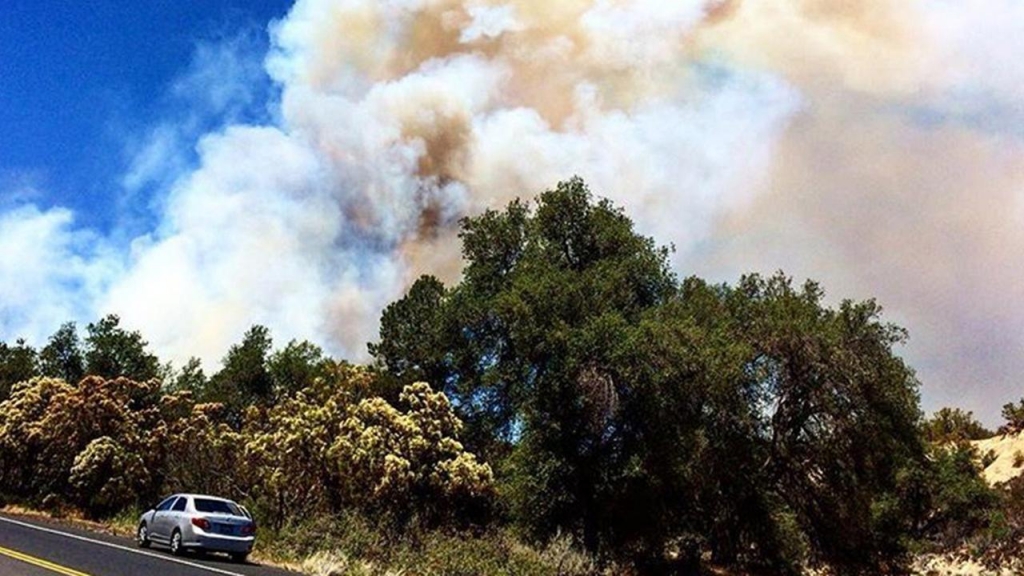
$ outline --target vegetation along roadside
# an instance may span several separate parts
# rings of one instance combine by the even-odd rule
[[[88,325],[81,341],[75,324],[64,324],[38,352],[24,342],[0,345],[0,494],[12,503],[99,520],[126,518],[169,492],[217,493],[244,503],[261,522],[258,555],[320,574],[698,574],[710,570],[770,574],[826,573],[844,575],[909,573],[923,555],[969,557],[992,569],[1019,567],[1024,537],[1024,480],[1012,474],[992,485],[981,475],[987,460],[976,442],[990,434],[968,414],[952,408],[923,419],[914,372],[896,352],[908,334],[882,318],[882,308],[872,300],[826,305],[823,288],[811,281],[798,285],[785,275],[743,277],[734,286],[675,276],[669,265],[670,250],[635,232],[629,216],[573,178],[530,200],[462,220],[463,279],[451,287],[425,276],[384,311],[369,366],[330,359],[313,343],[293,341],[275,351],[268,329],[256,325],[225,355],[220,370],[208,378],[196,359],[178,368],[159,362],[140,333],[124,329],[115,315]],[[1020,432],[1024,401],[1007,405],[1004,438]]]

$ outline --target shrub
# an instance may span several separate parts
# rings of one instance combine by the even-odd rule
[[[310,576],[374,576],[378,574],[385,576],[401,576],[404,572],[389,570],[377,571],[372,563],[358,560],[353,560],[344,553],[325,551],[321,551],[303,561],[302,566],[303,571]]]
[[[344,408],[334,399],[308,390],[287,399],[266,411],[252,414],[246,427],[244,452],[246,464],[252,471],[253,485],[250,494],[256,512],[264,518],[265,523],[276,529],[280,528],[288,515],[302,516],[336,507],[337,501],[338,471],[332,467],[327,457],[327,451],[342,422]]]
[[[129,506],[136,501],[140,488],[148,483],[148,472],[138,454],[129,452],[112,438],[105,436],[92,441],[75,459],[70,474],[69,482],[77,498],[78,505],[91,517],[102,517],[116,512]]]
[[[55,397],[65,395],[71,391],[71,387],[61,380],[49,378],[36,378],[13,387],[10,398],[0,403],[0,490],[14,496],[39,500],[45,495],[41,487],[53,483],[51,479],[41,478],[37,472],[40,462],[40,453],[43,448],[45,431],[40,428],[39,423],[46,414]]]
[[[222,495],[239,499],[245,495],[251,479],[242,457],[243,436],[222,421],[225,411],[223,405],[215,403],[191,404],[190,395],[171,399],[165,398],[163,408],[167,410],[187,410],[187,416],[167,421],[157,435],[162,441],[158,451],[161,455],[162,493],[188,491]],[[175,402],[183,405],[172,406]]]
[[[999,494],[988,485],[981,476],[981,468],[978,463],[977,449],[967,443],[958,443],[950,445],[933,446],[930,470],[926,472],[927,493],[913,497],[927,507],[924,523],[920,526],[920,534],[931,546],[941,550],[953,549],[982,532],[991,528],[994,513],[998,511],[1000,503]]]
[[[425,382],[405,386],[399,398],[408,410],[400,411],[381,398],[364,399],[350,409],[338,436],[328,452],[343,473],[344,500],[366,509],[381,512],[400,524],[407,523],[414,511],[423,515],[423,519],[435,523],[465,519],[485,507],[493,492],[493,474],[489,465],[479,462],[457,439],[462,425],[444,394],[432,390]]]
[[[970,540],[969,545],[973,556],[980,560],[990,570],[1002,570],[1017,573],[1024,571],[1024,476],[1018,476],[998,486],[999,506],[990,513],[990,521],[987,529]]]
[[[1024,397],[1017,403],[1008,403],[1003,406],[1002,411],[1002,415],[1005,421],[1004,425],[1000,427],[999,432],[1005,434],[1010,434],[1019,432],[1024,430]]]
[[[982,468],[987,468],[997,460],[998,456],[994,450],[988,450],[982,455],[980,459]]]
[[[972,412],[954,408],[944,407],[936,412],[931,418],[923,423],[922,428],[926,440],[936,443],[977,440],[992,436],[991,432],[975,419]]]
[[[69,476],[77,458],[93,441],[103,437],[109,437],[126,452],[140,457],[145,470],[155,470],[160,462],[158,439],[146,432],[157,426],[160,416],[158,408],[159,396],[159,381],[136,382],[123,378],[108,380],[97,377],[86,377],[75,387],[68,387],[53,395],[43,415],[37,422],[40,456],[36,469],[41,484],[37,491],[64,494],[70,493]],[[154,491],[157,487],[147,484],[133,486],[137,491],[133,496]]]
[[[477,534],[465,531],[427,530],[411,527],[399,534],[392,531],[364,513],[348,511],[335,515],[310,517],[299,523],[289,524],[274,536],[275,550],[290,550],[295,557],[282,559],[301,560],[307,570],[317,573],[361,574],[388,575],[413,574],[421,576],[482,575],[546,576],[556,574],[568,576],[582,575],[590,572],[568,571],[593,566],[593,561],[567,545],[567,539],[561,539],[544,551],[525,546],[508,533],[500,530],[492,530]]]
[[[575,539],[569,535],[558,532],[541,552],[541,557],[546,565],[555,568],[559,576],[586,576],[590,574],[596,574],[598,571],[596,563],[593,558],[582,552]]]

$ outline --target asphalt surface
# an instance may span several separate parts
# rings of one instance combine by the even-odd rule
[[[0,554],[0,574],[16,576],[54,576],[55,572],[45,568],[38,567],[20,560],[17,560]]]
[[[239,564],[230,561],[227,556],[213,555],[199,556],[192,554],[176,557],[157,545],[145,550],[138,548],[132,540],[78,529],[51,522],[0,514],[0,576],[137,576],[211,576],[217,574],[224,576],[297,576],[294,573],[253,563]]]

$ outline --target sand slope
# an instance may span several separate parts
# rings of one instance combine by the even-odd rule
[[[994,485],[1004,482],[1024,473],[1024,432],[1014,434],[998,435],[982,440],[972,442],[983,458],[990,451],[995,458],[983,471],[983,476],[989,484]],[[925,555],[918,558],[914,564],[913,573],[920,576],[1019,576],[1021,571],[1007,568],[993,570],[987,569],[977,562],[966,560],[955,560],[939,555]]]
[[[1015,434],[999,435],[986,439],[973,442],[983,457],[990,451],[996,456],[995,460],[984,469],[983,474],[986,481],[993,485],[1009,480],[1024,473],[1024,431]]]

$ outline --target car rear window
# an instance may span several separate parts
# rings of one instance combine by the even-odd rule
[[[197,498],[194,502],[195,509],[199,512],[210,513],[229,514],[239,516],[243,515],[236,505],[231,502],[220,500],[205,499]]]

